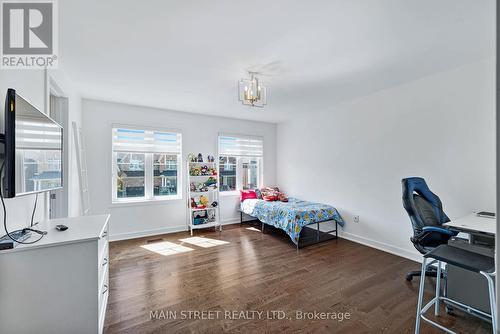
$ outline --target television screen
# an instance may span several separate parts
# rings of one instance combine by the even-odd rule
[[[63,130],[61,126],[32,105],[10,88],[7,94],[5,121],[5,142],[6,154],[4,178],[4,197],[12,197],[62,188],[62,145]]]

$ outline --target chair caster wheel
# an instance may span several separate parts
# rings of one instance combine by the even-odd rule
[[[413,278],[413,276],[411,275],[406,275],[406,281],[411,282]]]
[[[455,315],[453,311],[454,310],[453,307],[446,305],[445,308],[446,314],[454,316],[452,315]]]

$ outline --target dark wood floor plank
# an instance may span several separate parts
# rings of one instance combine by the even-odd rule
[[[110,292],[105,325],[106,333],[327,333],[413,333],[419,280],[409,283],[405,281],[405,273],[420,266],[415,262],[342,239],[330,241],[296,250],[284,234],[268,229],[265,234],[251,229],[245,224],[227,226],[220,232],[209,230],[198,230],[194,236],[224,241],[228,243],[207,248],[180,241],[191,236],[186,232],[110,243]],[[461,313],[456,316],[445,315],[444,310],[439,322],[459,332],[468,333],[488,333],[492,329],[488,323]],[[226,319],[223,315],[225,311],[254,311],[271,312],[277,310],[286,312],[286,319]],[[351,312],[350,320],[295,319],[296,311],[315,312]],[[165,256],[140,247],[159,242],[167,242],[191,248],[188,252]],[[216,320],[191,319],[187,320],[180,319],[180,311],[219,311],[222,315]],[[177,311],[177,319],[150,320],[150,311]],[[427,281],[426,297],[430,300],[435,283],[430,277]],[[439,333],[441,332],[423,323],[422,333]]]

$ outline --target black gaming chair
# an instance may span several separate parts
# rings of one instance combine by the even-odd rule
[[[402,179],[403,201],[403,205],[410,218],[413,229],[413,237],[409,238],[415,247],[420,253],[424,254],[442,244],[446,244],[451,237],[457,235],[457,232],[451,231],[441,226],[450,220],[443,211],[442,207],[442,203],[438,196],[431,192],[423,178],[416,177]],[[412,271],[407,274],[406,278],[409,282],[416,276],[420,276],[421,271]],[[437,271],[432,267],[426,272],[426,276],[437,277]]]

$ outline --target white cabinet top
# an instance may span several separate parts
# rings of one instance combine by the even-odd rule
[[[98,215],[74,217],[65,218],[50,220],[37,224],[32,228],[48,232],[40,241],[33,244],[19,244],[11,250],[1,250],[0,255],[20,251],[29,250],[37,248],[54,246],[69,243],[83,242],[98,239],[103,236],[103,232],[107,226],[110,218],[110,214]],[[59,224],[65,225],[69,228],[64,231],[59,231],[54,228]],[[25,241],[27,242],[35,240],[41,236],[32,232],[31,238]]]

